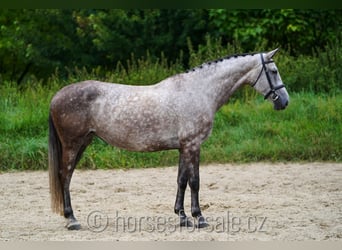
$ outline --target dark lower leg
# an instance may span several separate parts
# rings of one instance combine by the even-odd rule
[[[76,230],[80,229],[80,225],[78,221],[76,219],[73,213],[73,210],[71,204],[70,193],[69,188],[70,180],[68,180],[64,185],[64,216],[67,220],[67,224],[66,227],[70,230]]]
[[[183,226],[192,226],[192,224],[188,219],[185,213],[184,208],[184,200],[185,192],[188,181],[188,174],[187,169],[184,163],[184,159],[182,155],[182,152],[180,152],[180,158],[179,163],[178,176],[177,181],[178,187],[175,205],[174,209],[175,213],[179,216],[180,220],[180,225]]]
[[[175,205],[175,214],[184,213],[184,199],[185,191],[187,184],[188,180],[186,171],[183,170],[185,169],[180,169],[178,174],[178,178],[177,183],[178,183],[178,187]]]
[[[64,217],[68,220],[66,227],[70,230],[76,230],[80,229],[80,224],[75,218],[71,204],[70,189],[70,184],[73,172],[78,162],[81,158],[82,154],[91,141],[93,137],[93,133],[89,133],[85,135],[80,135],[79,137],[75,137],[71,140],[69,140],[62,145],[62,154],[61,165],[59,171],[59,176],[62,188],[63,196],[63,201]]]
[[[78,152],[75,154],[68,153],[73,156],[77,158],[70,157],[66,159],[68,159],[64,165],[65,166],[67,166],[62,173],[63,178],[61,179],[65,182],[63,183],[64,191],[63,189],[64,199],[64,217],[68,219],[71,223],[77,222],[77,221],[73,213],[73,210],[71,204],[70,191],[69,187],[73,172],[83,153],[86,148],[90,143],[93,137],[93,134],[88,134],[85,138],[83,143],[78,150],[72,149],[74,150],[70,150],[70,152]]]
[[[70,194],[69,187],[69,183],[65,183],[64,186],[64,217],[68,219],[69,218],[74,218],[73,210],[72,210]]]
[[[178,188],[176,199],[174,210],[176,214],[181,215],[185,215],[184,208],[184,198],[185,190],[183,189]]]
[[[189,184],[191,191],[191,212],[193,217],[197,219],[197,226],[200,228],[208,226],[208,225],[203,216],[202,215],[199,203],[199,190],[200,186],[199,167],[199,157],[200,153],[199,150],[195,152],[194,151],[191,157],[191,163],[189,166]]]
[[[193,217],[196,217],[201,216],[201,212],[199,204],[199,184],[198,180],[194,180],[190,179],[189,186],[190,184],[191,192],[191,213]]]
[[[175,206],[175,210],[174,208],[175,213],[179,216],[180,222],[180,226],[191,227],[192,225],[192,224],[188,219],[188,218],[185,213],[184,208],[184,199],[185,189],[179,189],[178,188],[176,201]]]
[[[197,218],[197,227],[201,228],[209,226],[205,219],[202,215],[199,203],[199,176],[198,176],[194,178],[190,178],[189,184],[191,188],[191,211],[192,215],[196,220]]]
[[[63,148],[64,150],[62,170],[60,171],[61,185],[62,183],[63,193],[64,216],[67,220],[67,224],[66,227],[70,230],[75,230],[80,229],[80,225],[77,221],[73,213],[72,204],[71,206],[70,188],[70,184],[73,172],[74,171],[77,152],[77,150],[75,150]]]
[[[181,215],[185,215],[184,210],[184,199],[185,191],[188,181],[188,174],[187,169],[185,165],[184,156],[182,152],[183,151],[180,151],[179,160],[178,174],[177,181],[178,187],[175,205],[174,210],[176,214]]]

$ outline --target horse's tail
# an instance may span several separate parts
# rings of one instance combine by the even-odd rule
[[[49,118],[49,146],[48,150],[49,170],[49,181],[51,201],[51,207],[53,212],[63,214],[64,210],[63,205],[63,192],[61,182],[59,176],[60,165],[61,161],[62,153],[61,143],[54,124],[50,113]]]

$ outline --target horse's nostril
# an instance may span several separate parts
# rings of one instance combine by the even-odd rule
[[[285,108],[288,104],[288,100],[286,100],[285,104]]]

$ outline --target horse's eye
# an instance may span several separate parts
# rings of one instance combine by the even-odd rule
[[[279,73],[278,72],[278,70],[276,69],[272,69],[271,72],[275,74]]]

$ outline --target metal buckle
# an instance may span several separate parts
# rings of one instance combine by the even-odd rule
[[[279,96],[274,92],[272,96],[272,101],[275,101],[279,99]]]

